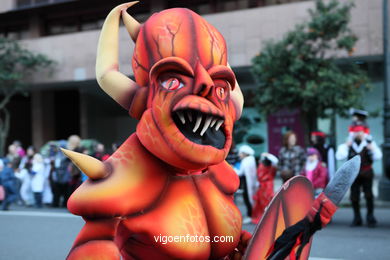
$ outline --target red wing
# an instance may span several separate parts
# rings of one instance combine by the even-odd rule
[[[302,176],[296,176],[285,183],[270,203],[260,222],[255,229],[253,236],[244,255],[244,259],[253,260],[264,260],[268,254],[269,250],[273,245],[275,240],[279,237],[286,228],[296,223],[304,218],[313,204],[314,198],[312,185],[308,179]],[[311,243],[311,241],[304,249],[301,255],[301,260],[307,259],[309,254]]]

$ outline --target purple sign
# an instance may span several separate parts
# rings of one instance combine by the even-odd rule
[[[304,129],[301,122],[300,111],[297,109],[283,109],[279,111],[268,116],[267,124],[268,126],[268,151],[273,154],[278,156],[279,151],[282,146],[282,138],[285,133],[290,130],[294,131],[297,136],[297,144],[304,147]]]

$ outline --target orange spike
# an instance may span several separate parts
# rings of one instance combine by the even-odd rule
[[[104,164],[100,161],[90,156],[84,154],[61,148],[61,150],[79,169],[90,178],[94,180],[105,178],[108,175]]]

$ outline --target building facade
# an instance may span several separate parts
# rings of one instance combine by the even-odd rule
[[[0,9],[0,34],[7,37],[17,39],[27,48],[45,54],[57,62],[51,74],[36,75],[33,79],[29,97],[16,97],[11,105],[14,117],[9,140],[22,139],[24,143],[32,143],[38,147],[49,140],[65,138],[71,134],[79,134],[83,138],[97,139],[107,144],[114,142],[121,142],[135,130],[136,122],[106,95],[99,88],[95,79],[95,69],[96,48],[101,26],[105,17],[112,8],[124,1],[112,0],[108,1],[76,0],[3,0]],[[166,8],[177,7],[187,7],[199,13],[222,33],[227,41],[229,62],[235,71],[244,94],[255,90],[255,84],[250,72],[251,59],[259,52],[266,41],[279,39],[296,24],[309,19],[308,10],[314,6],[314,1],[262,0],[215,0],[205,1],[199,0],[189,1],[167,0],[163,1],[151,0],[144,0],[127,11],[141,23],[153,13]],[[355,7],[352,11],[351,27],[359,39],[354,53],[350,56],[346,53],[339,53],[340,59],[364,64],[375,87],[365,98],[366,110],[382,110],[383,69],[382,10],[382,0],[355,0]],[[120,30],[120,70],[126,74],[132,76],[131,59],[134,45],[123,26]],[[378,143],[382,143],[382,117],[368,119],[373,135]],[[346,136],[349,119],[337,118],[337,143],[342,142]],[[329,132],[329,123],[325,120],[320,122],[320,128]],[[264,127],[260,127],[262,139],[266,141],[267,137]],[[266,149],[266,145],[261,145],[259,149]],[[19,115],[25,119],[18,122]]]

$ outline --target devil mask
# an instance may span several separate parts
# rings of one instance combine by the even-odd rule
[[[233,72],[228,65],[226,45],[222,35],[202,17],[187,9],[178,8],[165,10],[151,16],[142,26],[125,11],[135,2],[119,6],[110,13],[100,36],[96,71],[99,84],[102,88],[134,117],[140,120],[136,132],[141,143],[154,155],[174,167],[182,174],[191,174],[223,161],[227,155],[231,145],[233,124],[241,115],[243,98]],[[135,44],[132,62],[136,83],[118,71],[118,40],[119,20],[121,15],[128,31]]]

